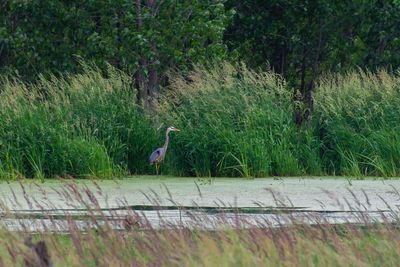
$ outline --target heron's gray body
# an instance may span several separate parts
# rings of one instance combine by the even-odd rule
[[[166,152],[164,148],[162,147],[157,149],[150,155],[149,160],[150,164],[159,163],[164,159],[165,153]]]

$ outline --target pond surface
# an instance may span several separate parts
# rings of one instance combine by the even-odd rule
[[[254,225],[275,227],[295,222],[316,223],[320,222],[333,223],[365,223],[375,221],[396,221],[400,205],[400,180],[348,180],[341,178],[306,178],[298,177],[278,179],[269,178],[245,179],[222,178],[212,179],[149,177],[133,177],[121,180],[92,182],[83,179],[75,182],[53,180],[40,183],[29,181],[22,183],[0,183],[0,197],[3,209],[2,224],[12,230],[26,229],[30,231],[40,231],[46,228],[56,231],[66,231],[68,227],[68,220],[73,220],[80,228],[93,227],[93,216],[99,222],[109,221],[116,229],[122,229],[127,217],[133,217],[139,221],[146,221],[146,225],[155,228],[182,227],[198,227],[212,229],[223,227],[227,225],[244,227]]]

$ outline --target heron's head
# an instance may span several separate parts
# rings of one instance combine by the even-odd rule
[[[168,127],[167,131],[169,132],[172,131],[179,131],[177,132],[181,131],[173,126],[169,126],[171,127]]]

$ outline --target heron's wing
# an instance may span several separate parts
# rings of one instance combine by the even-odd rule
[[[149,162],[152,163],[159,161],[162,157],[163,148],[159,148],[157,149],[153,152],[152,153],[149,158]]]

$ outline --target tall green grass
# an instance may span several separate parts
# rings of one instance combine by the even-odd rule
[[[315,106],[310,123],[300,128],[296,127],[293,122],[293,90],[287,87],[284,80],[272,72],[257,73],[242,67],[236,67],[226,64],[209,69],[197,68],[187,79],[178,75],[173,76],[171,85],[160,106],[160,112],[165,120],[183,130],[175,139],[168,166],[170,172],[183,175],[212,176],[244,176],[297,175],[308,174],[347,175],[361,177],[368,175],[388,177],[400,175],[400,74],[389,74],[383,71],[376,73],[357,71],[344,75],[324,76],[315,90],[314,99]]]
[[[309,130],[297,129],[293,121],[293,106],[291,92],[287,88],[284,80],[279,76],[271,72],[261,73],[254,72],[244,67],[234,67],[228,64],[224,64],[207,70],[200,68],[195,69],[188,79],[175,74],[171,79],[171,85],[161,102],[160,113],[164,120],[182,130],[173,140],[171,159],[167,161],[169,171],[175,174],[205,176],[231,176],[254,177],[276,175],[298,175],[308,173],[320,173],[320,167],[318,152],[318,144]]]
[[[332,173],[340,175],[349,175],[362,176],[366,175],[387,176],[400,176],[400,78],[399,73],[391,75],[384,71],[376,73],[357,71],[341,76],[337,75],[323,78],[317,89],[315,99],[315,128],[320,138],[322,159],[327,173]]]
[[[96,69],[87,67],[83,75],[71,75],[61,78],[40,79],[36,84],[28,87],[19,81],[4,79],[0,88],[0,177],[12,179],[20,176],[41,178],[59,176],[81,176],[110,177],[115,174],[128,173],[146,173],[150,170],[147,161],[147,156],[157,138],[156,132],[152,129],[150,119],[142,113],[135,103],[136,95],[129,85],[129,76],[110,68],[104,76]]]
[[[149,174],[155,172],[146,160],[152,150],[161,145],[165,127],[160,132],[155,130],[155,124],[173,125],[183,131],[172,135],[170,146],[161,173],[185,176],[212,176],[249,177],[303,175],[348,175],[360,177],[367,175],[384,176],[400,176],[400,74],[389,74],[383,71],[376,73],[358,71],[343,75],[327,76],[321,80],[315,91],[314,100],[315,106],[310,123],[300,128],[293,123],[293,90],[287,86],[283,78],[271,72],[254,72],[243,66],[236,67],[225,63],[208,68],[196,67],[188,77],[172,73],[169,87],[164,88],[159,100],[158,117],[152,119],[136,105],[136,92],[130,88],[130,76],[110,68],[107,73],[102,73],[95,68],[86,67],[83,74],[39,79],[36,84],[28,86],[16,80],[4,79],[0,85],[0,178],[14,179],[20,176],[42,178],[58,176],[105,177],[130,173]]]

